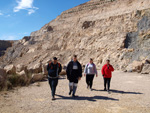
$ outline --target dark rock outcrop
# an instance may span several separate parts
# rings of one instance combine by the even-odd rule
[[[13,41],[8,41],[0,40],[0,57],[4,55],[6,50],[8,49],[6,48],[12,47]]]

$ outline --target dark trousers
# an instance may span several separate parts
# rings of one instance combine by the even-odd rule
[[[104,78],[104,87],[106,90],[106,86],[107,84],[107,88],[109,91],[110,87],[111,78]]]
[[[58,78],[48,78],[50,87],[51,88],[51,92],[53,97],[55,96],[56,89],[58,82]]]
[[[90,85],[90,88],[92,88],[94,76],[94,74],[87,74],[86,77],[86,82],[89,87]]]

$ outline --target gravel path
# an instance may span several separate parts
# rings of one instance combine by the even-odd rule
[[[142,75],[135,73],[125,73],[117,71],[113,73],[113,76],[111,84],[111,94],[106,93],[108,92],[103,91],[103,80],[101,76],[98,76],[100,77],[94,79],[93,91],[91,91],[86,88],[85,78],[84,76],[78,85],[77,94],[79,97],[74,99],[68,95],[69,90],[68,85],[68,80],[64,79],[60,79],[59,82],[57,89],[56,96],[57,100],[53,101],[51,101],[51,95],[49,86],[47,81],[33,84],[28,87],[17,88],[14,90],[0,93],[0,113],[150,113],[150,76],[148,75]]]

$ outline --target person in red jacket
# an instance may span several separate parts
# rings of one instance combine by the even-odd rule
[[[107,60],[106,63],[102,68],[101,72],[103,76],[104,80],[104,91],[108,91],[109,92],[110,87],[110,83],[112,75],[112,73],[114,70],[113,66],[111,65],[110,64],[110,60]],[[106,83],[107,85],[107,90],[106,87]]]

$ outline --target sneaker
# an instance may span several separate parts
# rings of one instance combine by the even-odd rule
[[[70,90],[69,95],[71,95],[72,91],[71,92]]]
[[[72,94],[72,97],[75,97],[73,98],[77,97],[79,97],[74,94]]]
[[[56,101],[55,97],[52,97],[53,102],[55,99]]]
[[[107,91],[105,87],[104,90],[105,91]]]

